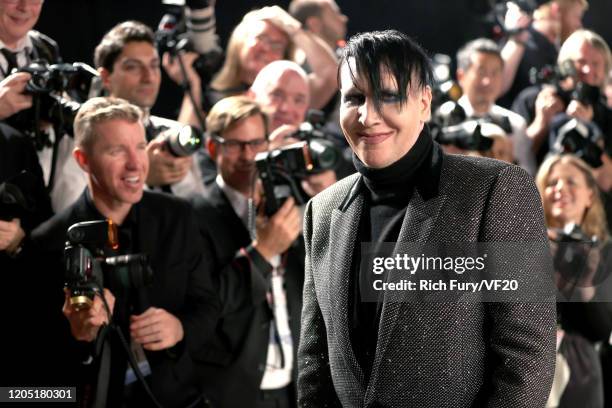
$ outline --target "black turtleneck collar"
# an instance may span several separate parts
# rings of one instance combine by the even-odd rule
[[[407,200],[410,198],[413,188],[421,178],[422,175],[429,179],[431,178],[421,173],[430,169],[433,146],[433,140],[426,125],[418,137],[414,145],[405,155],[395,162],[388,166],[380,169],[368,167],[353,153],[353,161],[357,170],[363,177],[364,184],[371,194],[373,199],[377,201],[380,199],[384,200],[391,195],[394,199]]]

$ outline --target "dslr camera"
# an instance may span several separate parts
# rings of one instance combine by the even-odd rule
[[[73,224],[67,231],[68,240],[64,250],[65,274],[65,287],[70,291],[70,304],[77,310],[85,309],[91,307],[96,294],[101,293],[104,287],[118,290],[144,287],[152,283],[153,274],[148,262],[148,257],[144,254],[130,254],[106,257],[105,252],[119,249],[117,226],[110,220],[101,220],[99,221],[86,221]]]
[[[301,188],[300,181],[311,175],[317,174],[327,170],[336,170],[342,159],[341,149],[334,137],[323,130],[323,117],[321,111],[310,111],[307,117],[307,121],[301,124],[299,128],[291,137],[300,141],[271,151],[258,153],[255,159],[258,172],[263,186],[265,197],[265,213],[269,216],[274,214],[282,205],[288,197],[293,196],[299,205],[305,204],[309,197]]]
[[[51,146],[50,139],[40,132],[40,121],[50,122],[62,135],[66,133],[72,136],[73,132],[72,126],[81,103],[88,99],[92,80],[99,75],[91,66],[79,62],[71,64],[64,63],[51,65],[43,60],[35,60],[27,66],[20,68],[17,72],[26,72],[32,75],[26,86],[25,91],[33,96],[33,104],[31,108],[20,112],[10,117],[7,121],[10,125],[22,131],[33,140],[35,147],[40,151],[46,146]],[[64,96],[70,96],[70,100]]]

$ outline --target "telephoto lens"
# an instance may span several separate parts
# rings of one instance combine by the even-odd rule
[[[165,145],[168,151],[173,155],[177,157],[185,157],[193,154],[204,145],[204,140],[203,133],[199,130],[191,126],[183,126],[182,128],[170,132],[166,138]]]

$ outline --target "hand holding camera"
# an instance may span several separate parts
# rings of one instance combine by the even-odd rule
[[[103,302],[99,296],[95,296],[91,307],[82,309],[74,307],[71,302],[71,293],[69,289],[65,289],[65,300],[62,311],[64,315],[68,320],[71,328],[71,332],[74,338],[80,341],[90,342],[96,339],[99,329],[104,325],[109,323],[110,319]],[[114,309],[115,297],[108,289],[104,289],[103,294],[111,314]]]
[[[29,108],[32,106],[32,96],[25,92],[26,86],[31,77],[29,73],[23,72],[20,72],[10,75],[0,82],[0,120],[3,120],[15,114],[16,113]]]
[[[150,186],[158,186],[174,184],[180,181],[186,176],[190,169],[192,164],[192,156],[181,157],[173,155],[167,147],[167,136],[162,134],[148,144],[146,149],[149,159],[150,165],[146,183]]]
[[[253,246],[266,260],[270,261],[275,255],[279,255],[286,251],[297,238],[301,230],[301,214],[297,207],[293,198],[289,197],[283,204],[275,214],[268,218],[262,214],[258,215],[256,222],[257,239]]]

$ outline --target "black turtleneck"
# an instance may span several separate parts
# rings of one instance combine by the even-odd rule
[[[426,127],[419,136],[414,146],[401,158],[389,166],[379,169],[369,168],[355,155],[353,161],[358,172],[363,176],[364,188],[364,209],[362,213],[354,259],[361,259],[361,242],[377,243],[397,241],[406,210],[414,191],[415,187],[436,185],[431,172],[433,141]],[[363,371],[366,383],[369,378],[376,348],[383,292],[379,293],[379,302],[373,302],[369,299],[364,299],[363,293],[371,292],[374,277],[370,268],[361,268],[361,262],[356,262],[353,266],[353,278],[352,282],[353,292],[351,312],[353,349]]]

